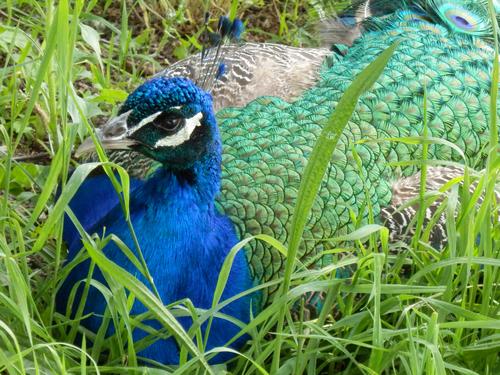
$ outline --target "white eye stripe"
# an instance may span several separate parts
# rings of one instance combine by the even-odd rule
[[[186,119],[185,124],[178,132],[170,136],[165,137],[157,141],[154,146],[155,148],[162,147],[174,147],[179,145],[189,140],[196,127],[200,126],[203,115],[201,111],[190,118]]]
[[[134,133],[135,132],[140,129],[144,126],[152,122],[163,113],[163,111],[159,111],[141,120],[137,125],[130,129],[129,128],[128,134]]]
[[[130,129],[129,128],[128,134],[134,133],[135,132],[144,126],[152,122],[163,113],[163,111],[159,111],[141,120],[137,125]],[[181,110],[183,106],[177,106],[173,107],[170,108],[177,110]]]

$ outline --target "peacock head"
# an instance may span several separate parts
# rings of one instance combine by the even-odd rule
[[[209,15],[205,14],[205,34],[210,46],[203,48],[196,83],[186,78],[159,77],[151,79],[136,89],[127,99],[119,111],[118,116],[109,121],[105,126],[97,130],[96,135],[106,149],[137,151],[148,157],[158,161],[168,168],[175,170],[190,169],[197,160],[210,151],[218,151],[218,131],[214,114],[210,92],[215,83],[225,72],[221,45],[230,42],[238,42],[244,29],[243,22],[237,18],[231,21],[227,16],[220,17],[216,33],[208,32]],[[76,152],[76,156],[86,153],[94,149],[93,139],[87,139]]]
[[[97,130],[96,134],[104,148],[108,149],[136,151],[162,163],[167,167],[174,170],[188,169],[207,152],[214,139],[218,136],[216,121],[213,113],[211,96],[186,78],[171,78],[159,77],[150,80],[140,86],[130,95],[122,106],[117,116],[109,121],[105,126]],[[77,149],[77,154],[82,154],[93,149],[94,145],[92,139],[88,139]]]

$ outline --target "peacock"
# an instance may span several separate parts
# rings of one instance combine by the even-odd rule
[[[457,144],[467,157],[482,164],[487,157],[490,90],[493,52],[492,39],[493,27],[489,20],[486,1],[468,1],[414,0],[388,6],[386,1],[372,1],[362,9],[372,9],[359,25],[342,24],[357,33],[350,46],[331,50],[328,64],[321,66],[306,89],[293,99],[262,95],[240,107],[227,107],[221,98],[221,110],[215,114],[213,98],[207,91],[224,84],[224,63],[219,64],[218,54],[206,56],[210,68],[198,76],[183,77],[162,74],[147,81],[130,94],[115,117],[95,133],[105,149],[122,150],[114,155],[125,163],[143,160],[153,161],[130,181],[130,217],[145,260],[164,305],[188,297],[199,308],[210,308],[220,269],[232,247],[248,235],[267,234],[286,244],[289,236],[291,217],[304,167],[325,122],[356,75],[391,44],[401,42],[377,83],[362,96],[337,146],[314,204],[299,253],[300,262],[316,267],[333,262],[332,257],[322,254],[326,246],[323,239],[348,233],[356,228],[351,215],[368,220],[367,199],[378,221],[393,215],[389,227],[396,233],[407,220],[398,220],[394,210],[402,199],[398,192],[411,191],[418,182],[418,165],[394,166],[393,162],[421,160],[423,150],[419,144],[379,141],[383,139],[423,135],[424,128],[424,91],[427,97],[428,135]],[[133,250],[134,242],[114,189],[106,175],[96,175],[84,182],[70,203],[71,209],[86,231],[113,233]],[[278,277],[283,271],[284,259],[281,253],[255,240],[235,256],[222,301]],[[58,294],[58,309],[62,312],[71,311],[67,304],[69,294],[89,272],[89,261],[73,264],[82,247],[78,232],[68,218],[64,233],[71,269]],[[220,311],[245,324],[275,298],[276,286],[235,299]],[[173,338],[157,340],[139,353],[142,357],[169,364],[178,363],[179,350]],[[98,289],[89,288],[84,312],[90,316],[81,323],[91,330],[98,331],[106,305]],[[224,345],[241,330],[230,320],[214,318],[206,349]],[[107,257],[146,283],[146,279],[113,241],[103,249]],[[428,158],[461,163],[460,153],[444,144],[429,144]],[[436,181],[458,176],[456,167],[441,167],[435,170]],[[91,150],[94,142],[86,140],[80,148],[79,154]],[[131,314],[142,314],[146,307],[136,301]],[[134,341],[147,336],[146,330],[135,328]],[[96,268],[92,278],[105,283],[102,273]],[[187,330],[193,322],[182,316],[179,321]],[[229,35],[234,26],[229,20],[222,28]],[[231,343],[232,348],[239,348],[246,338]],[[147,321],[151,327],[160,329],[160,322]],[[239,93],[236,87],[228,87],[226,93]],[[126,158],[128,151],[142,157]]]

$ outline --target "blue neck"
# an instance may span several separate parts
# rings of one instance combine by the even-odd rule
[[[221,174],[221,146],[219,140],[214,141],[205,157],[196,163],[190,171],[176,172],[163,168],[134,192],[134,200],[131,212],[141,212],[131,216],[146,262],[158,288],[163,302],[167,304],[188,297],[197,308],[210,308],[221,268],[230,250],[238,241],[233,224],[227,217],[219,214],[215,208],[215,197],[219,193]],[[253,282],[245,253],[241,250],[235,257],[222,299],[227,299],[253,287]],[[260,306],[260,295],[255,294],[237,300],[221,311],[243,322],[249,321],[251,311],[256,314]],[[209,341],[209,348],[223,345],[240,330],[235,325],[217,318],[213,324]],[[140,354],[168,362],[173,358],[166,357],[164,345],[153,346]],[[181,323],[188,328],[190,321],[181,318]]]
[[[161,261],[163,269],[157,271],[161,274],[167,274],[165,264],[168,268],[168,279],[164,283],[171,284],[171,280],[182,280],[186,277],[187,271],[197,267],[204,268],[207,264],[224,259],[231,247],[238,241],[231,222],[216,211],[215,198],[220,189],[221,171],[221,148],[220,141],[216,140],[209,146],[209,152],[190,169],[182,171],[173,171],[166,168],[161,168],[139,188],[134,193],[134,199],[131,205],[133,223],[140,241],[142,248],[149,249],[161,243],[161,249],[143,255],[151,257],[148,264],[153,267]],[[220,227],[220,219],[224,219],[224,228]],[[163,281],[157,284],[165,287]],[[150,239],[153,230],[157,231]],[[177,289],[176,285],[172,285],[173,290]],[[181,286],[179,293],[184,293]],[[193,281],[194,286],[199,284]],[[139,213],[134,217],[134,212]],[[179,294],[179,298],[185,297]]]
[[[217,137],[208,148],[208,152],[188,170],[174,171],[164,168],[159,171],[158,174],[162,180],[166,180],[166,186],[164,188],[165,199],[172,200],[172,203],[179,203],[189,195],[193,203],[203,206],[209,207],[213,212],[215,199],[220,190],[221,172],[221,152],[222,148],[220,140]],[[176,197],[177,193],[181,195]],[[161,194],[158,190],[157,193]]]

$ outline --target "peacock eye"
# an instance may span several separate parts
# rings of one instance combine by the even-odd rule
[[[451,15],[450,17],[451,19],[457,26],[465,28],[471,28],[472,26],[468,20],[464,18],[459,15]]]
[[[438,10],[445,22],[455,31],[476,34],[486,32],[488,31],[488,22],[483,19],[480,15],[469,9],[464,8],[463,6],[452,3],[443,3]]]
[[[180,114],[176,112],[163,112],[153,120],[152,123],[155,127],[163,130],[168,133],[174,133],[180,129],[185,123],[186,119]]]

